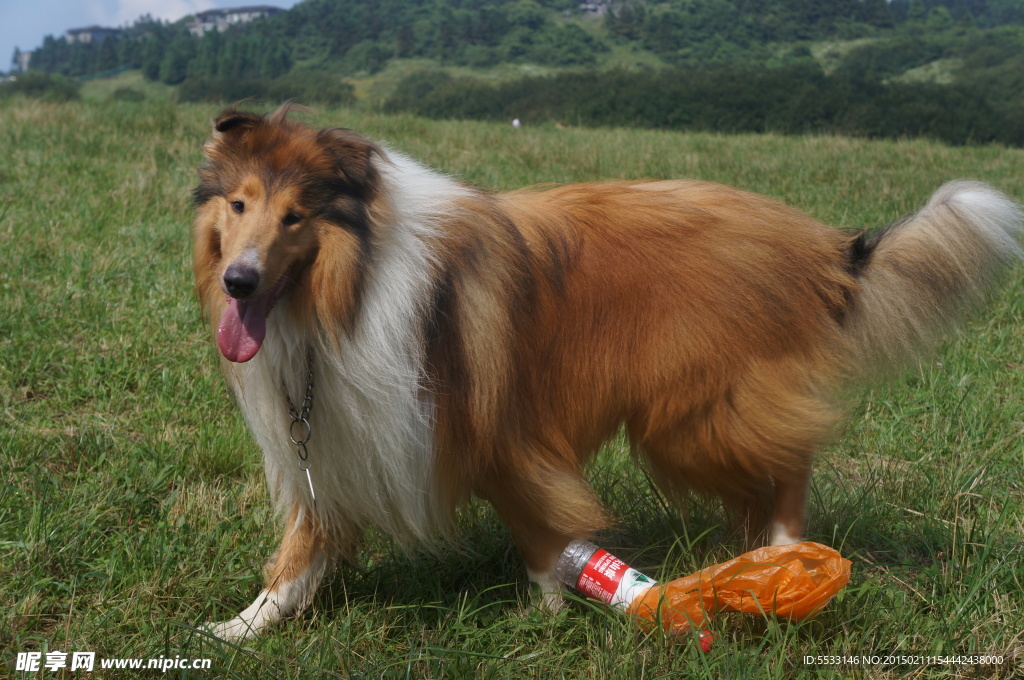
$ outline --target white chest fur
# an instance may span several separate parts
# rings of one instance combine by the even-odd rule
[[[365,291],[353,334],[344,336],[340,349],[324,338],[310,338],[289,318],[287,295],[268,316],[267,335],[260,352],[248,363],[228,365],[227,372],[250,430],[264,453],[268,485],[279,511],[297,505],[308,512],[312,505],[306,475],[299,469],[297,452],[289,437],[290,418],[285,398],[285,389],[297,407],[305,394],[308,348],[313,347],[313,408],[309,419],[313,430],[308,445],[310,474],[316,493],[316,513],[329,530],[360,530],[375,524],[402,541],[426,541],[444,531],[448,514],[439,501],[434,476],[433,403],[423,386],[422,318],[429,294],[432,259],[429,243],[455,198],[469,190],[399,154],[388,153],[390,160],[380,166],[388,204],[389,223],[376,232],[373,256],[366,275]]]
[[[342,354],[331,356],[313,342],[313,407],[310,415],[311,437],[307,445],[312,483],[316,492],[316,514],[329,529],[349,531],[376,525],[403,541],[425,541],[436,535],[444,526],[435,502],[433,470],[434,454],[430,427],[431,405],[418,388],[419,368],[411,352],[387,353],[353,343],[343,348]],[[291,424],[284,390],[299,408],[306,391],[307,351],[312,341],[288,330],[285,309],[272,312],[265,342],[258,355],[249,363],[229,366],[236,397],[250,430],[262,450],[271,497],[282,512],[296,505],[308,512],[312,506],[306,474],[300,470],[298,454],[288,435]]]

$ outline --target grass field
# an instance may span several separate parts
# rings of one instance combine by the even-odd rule
[[[229,399],[192,293],[190,269],[190,191],[213,109],[154,102],[49,104],[8,99],[0,106],[0,485],[0,676],[13,676],[18,651],[91,651],[104,658],[208,658],[212,670],[168,672],[168,677],[303,678],[1010,678],[1024,669],[1024,482],[1020,473],[1024,456],[1024,278],[1017,272],[960,336],[908,374],[854,396],[851,421],[817,461],[808,538],[833,545],[854,562],[851,584],[817,619],[799,624],[747,615],[722,615],[712,624],[718,639],[710,653],[701,654],[689,640],[643,634],[617,616],[579,600],[553,617],[530,610],[524,569],[508,535],[488,507],[472,505],[460,516],[461,539],[438,555],[400,553],[383,536],[371,537],[360,566],[339,569],[306,613],[239,647],[224,644],[196,631],[204,621],[228,618],[250,602],[261,586],[263,562],[276,546],[277,531],[268,503],[258,454]],[[539,182],[682,176],[722,181],[781,198],[838,227],[880,226],[921,206],[931,191],[950,177],[974,177],[992,182],[1018,199],[1024,197],[1024,151],[999,148],[950,148],[924,141],[882,143],[825,137],[727,136],[615,130],[536,129],[324,110],[314,122],[356,128],[475,183],[504,188]],[[696,501],[681,515],[667,509],[620,443],[610,445],[589,471],[594,484],[620,522],[600,543],[657,579],[671,579],[734,556],[740,547],[715,503]],[[805,655],[1002,655],[1000,665],[833,666],[804,663]],[[66,670],[46,677],[90,677]],[[118,672],[97,670],[92,677],[119,677]]]

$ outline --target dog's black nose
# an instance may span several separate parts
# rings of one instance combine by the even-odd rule
[[[258,287],[259,283],[259,274],[257,270],[251,267],[235,264],[231,264],[225,272],[223,279],[226,289],[229,295],[235,298],[244,299],[252,296]]]

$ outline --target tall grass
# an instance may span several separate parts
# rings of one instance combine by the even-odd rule
[[[237,614],[261,587],[261,565],[276,545],[277,531],[266,497],[259,457],[223,385],[191,288],[189,193],[213,109],[158,103],[49,104],[11,99],[0,107],[0,415],[0,664],[13,676],[15,654],[27,651],[92,651],[103,657],[212,658],[213,671],[173,672],[181,677],[610,678],[1010,677],[1021,670],[1024,596],[1022,482],[1024,415],[1024,281],[1015,274],[963,334],[908,374],[856,396],[851,421],[817,462],[808,537],[833,545],[855,562],[852,583],[817,619],[802,624],[730,614],[715,620],[716,646],[704,655],[689,641],[644,634],[597,606],[578,600],[555,616],[532,611],[520,559],[491,509],[474,503],[460,517],[461,539],[440,555],[402,554],[383,536],[371,536],[359,567],[344,567],[329,581],[308,612],[239,647],[209,639],[197,626]],[[919,207],[935,187],[953,177],[979,177],[1024,198],[1024,152],[997,147],[954,149],[923,141],[869,142],[827,137],[727,136],[617,130],[535,129],[478,123],[436,122],[339,110],[313,115],[315,124],[354,127],[474,183],[505,189],[531,183],[634,177],[693,177],[720,181],[771,194],[839,227],[882,225]],[[620,523],[600,541],[656,578],[670,579],[733,556],[740,549],[715,502],[696,500],[681,514],[668,509],[618,441],[610,444],[589,474]],[[1003,665],[825,666],[803,662],[806,655],[975,654],[1002,652]]]

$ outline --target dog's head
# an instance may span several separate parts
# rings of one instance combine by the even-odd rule
[[[243,363],[257,354],[265,336],[267,315],[283,295],[304,296],[303,304],[324,308],[342,324],[357,300],[358,269],[372,243],[369,210],[380,183],[373,156],[383,156],[379,148],[347,129],[317,129],[286,119],[291,106],[284,105],[268,116],[228,108],[214,122],[212,136],[203,148],[207,163],[199,169],[200,183],[193,192],[197,210],[194,264],[198,291],[208,314],[216,315],[218,344],[226,359]]]

